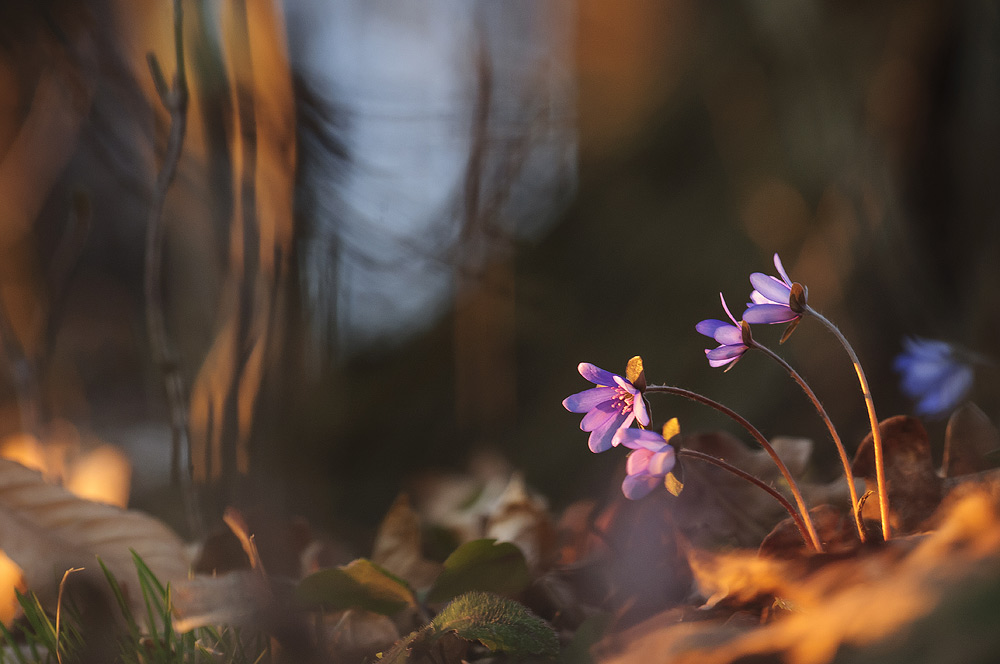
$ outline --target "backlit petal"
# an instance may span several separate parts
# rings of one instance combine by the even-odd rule
[[[652,455],[648,463],[648,471],[652,476],[663,477],[668,473],[672,471],[676,462],[675,450],[671,447],[663,451]]]
[[[752,324],[769,324],[789,322],[800,317],[787,306],[776,304],[755,304],[747,309],[743,315],[743,320]]]
[[[612,447],[612,439],[616,430],[626,421],[627,416],[618,412],[617,414],[607,419],[594,428],[588,440],[589,448],[596,453],[604,452]]]
[[[719,329],[716,333],[715,340],[721,344],[726,345],[742,345],[743,341],[742,331],[738,328],[731,325]]]
[[[777,278],[761,273],[753,273],[750,277],[750,281],[756,291],[766,298],[776,303],[788,304],[790,295],[790,287]]]
[[[740,345],[735,345],[731,346],[721,346],[706,352],[706,355],[709,360],[728,360],[742,356],[746,351],[748,347]]]
[[[571,412],[578,413],[585,413],[598,406],[602,402],[609,401],[615,398],[616,392],[615,388],[609,387],[596,387],[575,394],[568,397],[562,402],[564,407]]]
[[[661,452],[667,445],[663,437],[658,433],[650,430],[636,429],[624,429],[619,431],[615,438],[617,443],[625,447],[635,450],[644,449],[653,452]]]
[[[595,365],[586,362],[578,364],[578,371],[584,378],[595,384],[603,386],[615,386],[614,378],[615,374],[595,366]]]
[[[787,285],[790,287],[793,283],[788,276],[779,257],[778,253],[775,253],[773,258],[774,260],[774,264],[779,274]]]
[[[717,330],[723,327],[732,327],[731,323],[715,319],[707,319],[699,322],[695,327],[696,331],[703,335],[704,335],[713,339]]]
[[[635,475],[645,472],[654,453],[645,449],[640,449],[634,451],[628,455],[626,463],[626,470],[629,475]]]
[[[634,398],[633,403],[633,412],[637,421],[643,426],[648,426],[650,423],[650,417],[647,406],[641,394],[637,394]]]
[[[623,482],[622,487],[622,491],[626,498],[633,500],[641,499],[650,493],[661,483],[661,479],[646,475],[638,476],[627,476]]]

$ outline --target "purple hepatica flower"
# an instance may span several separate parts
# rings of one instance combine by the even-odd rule
[[[787,275],[777,253],[774,254],[774,263],[781,279],[758,272],[751,275],[750,280],[755,290],[750,294],[751,301],[743,315],[743,320],[751,324],[764,323],[770,324],[790,322],[800,318],[805,301],[804,288],[801,299],[792,297],[794,284]]]
[[[969,391],[973,381],[973,368],[962,352],[947,342],[917,338],[906,338],[904,342],[904,351],[895,358],[894,368],[901,376],[901,389],[909,397],[918,401],[914,411],[920,415],[934,417],[950,413]]]
[[[643,426],[647,426],[650,420],[648,412],[640,390],[623,377],[599,368],[589,363],[579,363],[578,370],[582,376],[598,386],[567,397],[563,402],[564,407],[571,412],[586,414],[580,424],[581,430],[590,432],[589,447],[595,453],[606,451],[613,446],[613,436],[617,430],[628,428],[635,419]]]
[[[712,338],[720,344],[717,348],[704,350],[711,367],[719,367],[727,365],[731,368],[743,355],[749,348],[744,338],[741,324],[737,321],[730,311],[725,301],[724,296],[720,293],[722,305],[731,323],[715,319],[703,320],[696,325],[696,329],[699,333]]]
[[[674,448],[668,444],[662,435],[653,431],[636,429],[623,429],[616,433],[614,442],[634,450],[628,457],[626,468],[628,474],[622,485],[623,495],[632,500],[637,500],[649,494],[658,484],[662,484],[666,475],[675,467],[676,455]]]

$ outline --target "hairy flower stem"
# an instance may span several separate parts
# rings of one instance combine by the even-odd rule
[[[852,510],[861,542],[866,542],[866,536],[860,513],[860,506],[850,461],[841,439],[825,409],[816,395],[797,371],[772,350],[754,341],[751,347],[761,351],[781,366],[799,386],[812,403],[819,415],[827,426],[830,435],[838,451],[843,465],[845,477],[849,488]]]
[[[889,521],[889,502],[885,477],[885,468],[882,441],[878,419],[874,407],[874,403],[866,377],[857,355],[845,337],[833,323],[806,304],[804,311],[815,318],[830,330],[838,339],[849,355],[857,374],[867,409],[872,433],[876,473],[877,489],[880,506],[880,517],[884,542],[891,538],[891,531]]]
[[[792,504],[779,492],[758,478],[730,464],[719,458],[696,450],[686,449],[678,449],[677,455],[701,460],[723,469],[755,485],[773,497],[788,512],[795,523],[807,544],[812,544],[809,537],[808,530],[800,515]]]
[[[788,484],[796,503],[802,521],[803,537],[817,552],[822,552],[823,549],[798,486],[784,462],[780,458],[766,438],[750,422],[734,411],[720,403],[702,395],[682,388],[663,385],[651,385],[646,388],[645,393],[660,393],[673,394],[711,407],[728,416],[747,430],[768,454],[776,465]]]

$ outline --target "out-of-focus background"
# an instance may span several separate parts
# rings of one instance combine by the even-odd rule
[[[778,251],[793,279],[808,285],[811,304],[841,326],[868,370],[880,417],[910,411],[891,366],[906,334],[943,339],[989,354],[1000,328],[1000,187],[1000,7],[986,0],[850,2],[747,0],[739,2],[554,0],[550,2],[185,2],[183,41],[191,99],[183,154],[160,219],[164,226],[162,307],[174,363],[158,362],[147,329],[146,232],[171,118],[156,96],[145,55],[154,53],[169,84],[176,68],[171,3],[52,0],[0,6],[0,406],[0,431],[7,447],[72,462],[107,444],[121,450],[133,467],[131,502],[187,530],[178,487],[171,483],[171,415],[163,380],[165,369],[185,385],[199,506],[211,521],[225,504],[265,505],[339,527],[364,529],[377,521],[407,481],[428,468],[461,469],[484,450],[502,456],[555,505],[615,492],[616,461],[592,455],[561,399],[589,386],[575,371],[580,360],[620,372],[631,355],[642,354],[649,380],[701,391],[747,415],[766,434],[825,438],[823,428],[793,383],[765,358],[749,355],[729,374],[708,368],[695,322],[721,316],[720,290],[739,316],[753,271],[773,272],[771,258]],[[806,322],[780,351],[813,384],[852,450],[868,428],[852,367],[827,331]],[[732,429],[719,415],[695,405],[663,399],[652,404],[656,424],[677,415],[685,431]],[[994,419],[1000,401],[993,367],[978,375],[972,396]],[[817,444],[812,472],[822,479],[838,472],[833,446]],[[942,423],[929,423],[939,454]],[[758,334],[777,345],[777,329]]]

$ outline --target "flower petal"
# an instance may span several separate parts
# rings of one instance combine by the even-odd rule
[[[762,323],[771,324],[788,322],[797,319],[801,315],[794,313],[787,305],[773,304],[756,304],[749,307],[743,314],[743,320],[748,323],[755,324]]]
[[[720,346],[714,349],[706,351],[706,355],[709,360],[728,360],[740,357],[746,352],[747,347],[742,345],[727,345],[725,346]]]
[[[968,366],[961,366],[952,371],[943,382],[938,385],[917,404],[915,411],[919,415],[934,416],[948,414],[966,395],[971,388],[973,381],[974,373],[972,368]]]
[[[782,278],[785,284],[790,287],[793,283],[788,276],[783,266],[778,253],[775,253],[773,258],[775,266],[779,274]]]
[[[643,426],[648,426],[650,423],[650,417],[647,405],[641,393],[636,395],[633,400],[633,412],[637,421]]]
[[[631,500],[637,500],[644,497],[653,491],[661,481],[657,478],[648,475],[630,476],[625,477],[622,486],[622,490],[625,497]]]
[[[617,385],[622,389],[633,395],[639,394],[639,390],[630,382],[626,379],[618,375],[614,375],[614,380]]]
[[[735,357],[737,358],[721,359],[710,359],[709,362],[710,367],[717,368],[725,366],[731,363],[735,364],[741,357]]]
[[[661,434],[650,430],[636,429],[622,429],[615,436],[616,444],[621,445],[634,450],[644,449],[654,452],[660,452],[668,445]]]
[[[776,278],[762,273],[753,273],[750,277],[750,282],[761,295],[775,303],[788,304],[790,296],[790,286]]]
[[[638,449],[628,455],[626,463],[626,470],[629,475],[635,475],[645,473],[651,459],[655,453],[645,449]]]
[[[614,386],[615,382],[614,378],[615,374],[595,366],[593,364],[584,362],[578,365],[578,371],[584,378],[597,385],[602,386]]]
[[[649,460],[647,465],[647,469],[650,474],[657,477],[663,477],[673,469],[676,463],[676,456],[673,448],[669,446],[666,450],[653,454]]]
[[[572,395],[563,400],[562,404],[568,411],[576,413],[586,413],[606,401],[610,401],[614,399],[616,395],[616,388],[608,387],[596,387]]]
[[[593,429],[589,438],[588,443],[589,447],[593,452],[598,453],[606,451],[613,446],[612,441],[613,436],[620,426],[624,424],[629,417],[618,412],[616,415],[608,418]]]
[[[720,328],[716,333],[715,340],[721,344],[726,345],[743,345],[742,329],[730,325],[724,328]]]
[[[621,411],[609,402],[598,404],[598,405],[585,414],[580,425],[581,430],[586,431],[593,431],[609,419],[613,419],[622,414]]]
[[[695,329],[701,334],[711,338],[714,338],[716,331],[721,328],[726,327],[732,327],[731,323],[715,319],[705,319],[696,324]]]

